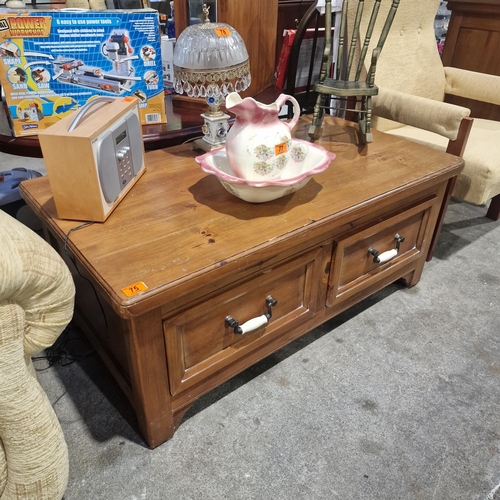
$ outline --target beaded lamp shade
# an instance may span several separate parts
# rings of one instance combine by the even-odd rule
[[[205,98],[210,109],[201,115],[204,119],[203,132],[203,139],[195,141],[196,145],[206,151],[223,145],[229,127],[228,122],[229,116],[220,110],[220,105],[228,94],[232,92],[242,92],[250,86],[251,81],[248,52],[241,37],[235,29],[225,23],[211,23],[208,16],[209,12],[207,6],[202,5],[206,20],[202,23],[188,26],[178,37],[174,50],[174,86],[177,93],[195,97]]]
[[[190,97],[200,97],[206,99],[210,109],[206,114],[210,116],[214,116],[223,114],[219,109],[220,104],[224,99],[226,95],[234,91],[241,92],[248,88],[251,82],[249,58],[244,42],[236,30],[227,24],[210,22],[208,18],[208,8],[204,4],[203,9],[206,17],[205,22],[189,26],[180,34],[176,42],[174,52],[174,84],[176,92],[181,94],[185,93]]]

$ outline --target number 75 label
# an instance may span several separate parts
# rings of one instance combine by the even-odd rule
[[[225,27],[216,27],[218,28],[214,28],[216,34],[220,37],[224,37],[231,36],[231,33],[229,29]]]
[[[134,284],[133,284],[121,289],[124,294],[128,297],[131,297],[139,293],[148,289],[148,287],[142,282],[138,282]]]

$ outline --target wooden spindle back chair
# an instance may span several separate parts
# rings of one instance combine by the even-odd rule
[[[334,75],[330,76],[330,70],[332,66],[331,19],[331,0],[325,0],[325,44],[319,81],[314,86],[314,91],[318,93],[314,109],[312,123],[309,130],[309,135],[313,141],[320,137],[322,133],[322,125],[327,102],[332,98],[341,102],[352,104],[349,108],[337,107],[337,110],[349,111],[357,114],[359,127],[360,139],[361,143],[370,143],[373,139],[370,130],[371,120],[372,96],[377,95],[378,89],[374,83],[376,66],[379,57],[395,16],[400,0],[384,0],[392,2],[378,41],[372,52],[370,66],[365,76],[363,70],[366,57],[371,38],[382,0],[376,0],[373,5],[368,26],[363,38],[360,35],[360,26],[364,11],[364,0],[344,0],[342,8],[339,38],[337,54],[334,70]],[[355,19],[349,36],[348,30],[348,11],[353,3],[357,3]]]
[[[284,91],[287,94],[295,97],[301,107],[302,114],[312,113],[315,103],[316,95],[313,91],[313,84],[318,80],[319,74],[315,66],[315,62],[318,50],[322,50],[319,44],[320,29],[324,28],[324,22],[317,8],[317,0],[310,6],[298,24],[296,31],[290,50],[287,72],[287,76]],[[312,32],[312,36],[307,39],[310,45],[310,52],[311,56],[307,68],[307,78],[305,89],[297,92],[297,83],[299,72],[299,66],[302,61],[301,53],[304,47],[304,42],[309,35],[308,31]],[[294,110],[290,108],[288,118],[291,118]],[[305,71],[304,67],[301,71]]]

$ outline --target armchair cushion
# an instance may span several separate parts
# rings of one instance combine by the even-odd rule
[[[449,94],[490,103],[500,105],[500,76],[492,75],[470,71],[457,68],[446,67],[444,68],[446,79],[445,93]]]
[[[396,90],[401,90],[408,94],[417,95],[439,101],[444,100],[445,86],[445,76],[442,63],[437,48],[434,30],[434,20],[440,0],[406,0],[400,2],[393,24],[389,32],[376,68],[375,85]],[[380,5],[380,10],[368,50],[370,52],[377,41],[377,35],[382,29],[384,16],[393,2],[384,0]],[[360,33],[365,33],[370,19],[366,17],[362,21],[360,28]],[[365,0],[365,9],[369,9],[375,0]],[[350,14],[352,23],[355,14],[353,10]],[[427,8],[427,4],[433,4],[432,8]]]
[[[475,204],[481,205],[500,192],[500,170],[499,166],[500,150],[500,122],[475,118],[463,156],[465,163],[464,169],[457,179],[453,193],[456,198]],[[403,126],[387,132],[425,145],[445,151],[449,141],[442,136],[424,129],[408,126]]]
[[[31,360],[32,355],[53,344],[72,317],[74,300],[74,286],[70,272],[61,258],[49,245],[30,229],[0,210],[0,222],[2,241],[0,247],[0,498],[10,499],[60,500],[64,494],[68,477],[68,458],[66,444],[59,422],[45,393],[37,381]]]
[[[462,119],[470,115],[470,109],[426,98],[408,94],[382,87],[373,101],[373,112],[376,116],[398,122],[389,128],[395,128],[401,126],[401,124],[408,125],[436,133],[452,141],[456,140]],[[376,126],[379,130],[384,128],[382,123],[377,122]]]
[[[491,120],[475,118],[463,157],[465,162],[464,169],[457,179],[453,194],[458,199],[481,205],[500,193],[500,122]]]

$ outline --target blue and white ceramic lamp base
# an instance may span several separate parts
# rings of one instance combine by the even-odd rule
[[[224,113],[217,116],[211,116],[205,113],[200,115],[204,118],[204,124],[202,127],[202,131],[204,135],[203,139],[195,141],[195,144],[202,149],[206,151],[210,151],[213,149],[223,146],[226,142],[226,138],[229,127],[228,121],[230,116]]]

